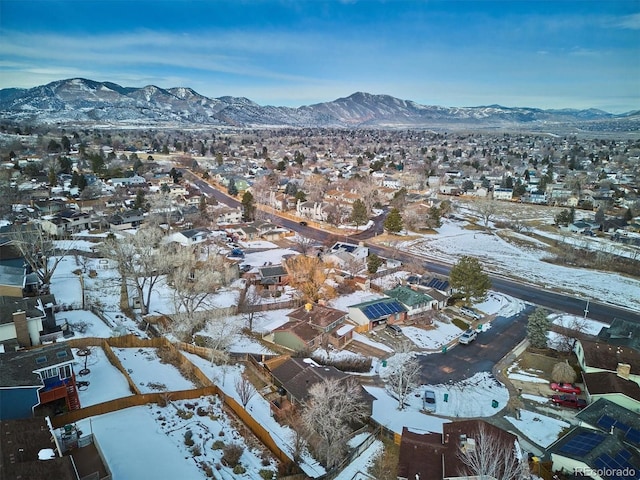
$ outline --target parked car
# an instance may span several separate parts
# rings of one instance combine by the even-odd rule
[[[430,390],[425,390],[424,395],[423,406],[424,404],[424,409],[433,412],[436,410],[436,396],[434,391]]]
[[[388,324],[387,323],[386,328],[391,333],[397,336],[403,335],[402,334],[402,330],[399,326],[390,324]]]
[[[558,392],[579,395],[581,392],[581,388],[570,383],[551,383],[550,386],[551,390]]]
[[[469,307],[464,306],[460,308],[460,309],[462,313],[470,317],[478,320],[479,319],[483,317],[477,312]]]
[[[231,251],[228,255],[228,257],[244,258],[244,253],[241,249],[237,248],[235,248],[231,250]]]
[[[470,329],[468,329],[460,336],[458,342],[461,344],[468,344],[475,340],[477,336],[477,334],[476,330]]]
[[[308,226],[308,222],[304,221],[300,221],[299,224],[301,226]]]
[[[587,406],[587,402],[583,399],[579,398],[575,395],[569,394],[564,394],[560,395],[551,395],[551,401],[556,405],[575,409],[580,410]]]

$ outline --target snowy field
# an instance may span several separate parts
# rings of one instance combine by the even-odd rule
[[[427,236],[401,243],[400,248],[420,255],[454,263],[463,255],[478,257],[487,271],[494,273],[517,278],[546,288],[571,294],[581,298],[590,298],[640,311],[640,280],[612,273],[554,265],[541,261],[549,253],[532,243],[526,248],[509,243],[497,235],[476,230],[465,229],[467,222],[445,220],[437,235]]]

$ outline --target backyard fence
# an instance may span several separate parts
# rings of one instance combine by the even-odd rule
[[[54,428],[59,428],[86,418],[137,406],[153,403],[164,405],[172,401],[193,399],[211,395],[219,396],[223,402],[243,423],[272,453],[285,466],[290,467],[294,464],[285,451],[281,449],[268,431],[249,414],[243,406],[234,399],[227,395],[180,351],[184,350],[210,360],[213,350],[180,342],[174,345],[165,338],[142,339],[132,335],[106,338],[89,337],[72,339],[68,342],[71,348],[102,347],[111,364],[124,375],[134,395],[120,398],[65,413],[51,419]],[[195,389],[165,392],[141,393],[114,352],[112,348],[158,348],[167,351],[162,357],[179,369],[182,375],[201,386]],[[247,356],[243,355],[245,361]]]

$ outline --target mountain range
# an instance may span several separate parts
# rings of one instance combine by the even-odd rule
[[[164,89],[151,85],[141,88],[123,87],[114,83],[75,78],[57,81],[29,89],[8,88],[0,90],[0,114],[3,119],[25,124],[47,124],[121,126],[177,126],[264,127],[390,128],[464,129],[468,128],[591,131],[638,131],[640,127],[640,111],[614,114],[595,109],[580,110],[568,109],[552,110],[518,107],[513,108],[496,105],[460,108],[422,105],[409,100],[403,100],[387,95],[377,95],[359,92],[333,101],[298,107],[262,106],[246,98],[226,96],[211,99],[185,87]]]

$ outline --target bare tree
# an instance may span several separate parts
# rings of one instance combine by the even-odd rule
[[[105,256],[118,262],[118,268],[125,286],[130,281],[136,289],[141,306],[141,313],[145,316],[149,311],[152,292],[159,281],[171,267],[171,256],[166,245],[160,243],[164,233],[157,227],[142,227],[133,235],[128,235],[120,237],[111,236],[102,244],[102,249]]]
[[[306,255],[311,249],[313,245],[313,240],[298,234],[293,238],[293,242],[296,248],[302,255]]]
[[[351,432],[350,423],[364,420],[367,415],[367,408],[362,396],[362,387],[353,379],[341,381],[336,379],[328,379],[310,386],[309,392],[309,398],[305,405],[301,416],[302,422],[306,430],[308,443],[313,446],[317,454],[323,458],[325,466],[331,467],[339,463],[347,449],[347,441]]]
[[[65,248],[57,250],[54,241],[54,237],[45,231],[38,225],[29,224],[27,226],[14,228],[10,234],[12,243],[18,250],[28,264],[38,277],[43,286],[48,286],[55,271],[58,265],[62,260],[65,254],[72,248],[73,244],[71,244]]]
[[[466,440],[460,445],[459,458],[470,472],[460,472],[462,476],[474,476],[481,479],[491,478],[499,480],[521,480],[528,478],[529,472],[527,460],[523,455],[518,442],[510,437],[504,437],[495,432],[490,431],[484,424],[480,423],[477,430],[473,436],[467,436]]]
[[[410,351],[408,346],[402,346],[396,354],[388,360],[388,369],[385,374],[388,389],[395,394],[398,399],[398,409],[403,410],[405,406],[405,400],[418,386],[418,382],[421,372],[421,368],[418,361],[415,357],[415,353]]]
[[[243,406],[245,409],[249,402],[257,392],[255,388],[251,382],[245,377],[241,375],[236,379],[235,384],[235,390],[238,395]]]
[[[177,252],[172,256],[173,267],[169,273],[168,278],[174,290],[174,304],[177,311],[184,311],[187,315],[191,315],[199,309],[206,307],[213,293],[223,286],[227,285],[230,279],[228,274],[225,275],[226,270],[224,259],[221,255],[216,254],[210,255],[202,259],[198,258],[197,254],[186,248],[178,248]]]
[[[475,203],[475,210],[481,217],[485,226],[486,228],[496,212],[496,203],[492,200],[483,200]]]
[[[238,313],[240,313],[247,322],[249,332],[253,332],[253,324],[255,319],[264,316],[261,307],[264,299],[263,298],[254,286],[248,286],[245,290],[241,291],[238,297]]]

